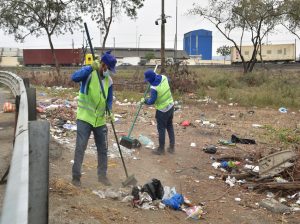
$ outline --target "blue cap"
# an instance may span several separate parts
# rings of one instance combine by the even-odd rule
[[[107,65],[109,70],[113,73],[116,73],[115,66],[117,62],[116,58],[112,55],[111,56],[111,51],[106,51],[108,52],[105,52],[101,58],[101,61]]]
[[[156,74],[152,69],[149,69],[144,73],[145,81],[147,81],[151,83],[155,80]]]

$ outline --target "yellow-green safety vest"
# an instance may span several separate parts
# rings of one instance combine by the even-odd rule
[[[87,94],[86,94],[79,92],[78,104],[77,113],[77,119],[87,122],[93,126],[93,127],[97,127],[102,126],[106,124],[105,111],[106,113],[106,99],[105,99],[104,99],[100,85],[98,76],[96,71],[91,72],[91,78],[90,83],[89,83],[87,88],[88,88]],[[107,98],[108,94],[109,84],[109,77],[105,77],[103,86],[105,93],[106,98]]]
[[[170,88],[167,77],[163,75],[162,74],[162,79],[160,84],[156,87],[157,94],[157,98],[154,105],[157,110],[161,110],[165,108],[169,105],[174,102],[172,96]]]

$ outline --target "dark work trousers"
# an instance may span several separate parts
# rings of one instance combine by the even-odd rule
[[[84,157],[85,152],[91,132],[93,131],[95,143],[97,148],[98,163],[98,167],[97,172],[98,176],[106,176],[107,170],[107,153],[108,149],[107,138],[107,129],[106,125],[101,126],[96,128],[86,122],[81,120],[77,120],[77,130],[76,145],[74,159],[74,163],[72,169],[72,173],[73,177],[78,178],[82,177],[81,176],[81,168]]]
[[[169,140],[170,146],[174,146],[175,144],[175,136],[174,132],[173,123],[174,105],[170,110],[166,112],[162,112],[158,110],[156,110],[156,114],[157,128],[159,135],[159,148],[164,149],[165,143],[165,131],[167,130],[169,136]]]

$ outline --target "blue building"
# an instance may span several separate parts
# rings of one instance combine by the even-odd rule
[[[203,60],[211,60],[212,58],[212,31],[201,29],[197,30],[191,31],[185,34],[184,35],[184,49],[189,56],[197,56],[201,58]]]

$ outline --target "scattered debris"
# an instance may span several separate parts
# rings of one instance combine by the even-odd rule
[[[193,142],[189,145],[192,147],[196,147],[196,143]]]
[[[140,134],[138,139],[141,144],[143,145],[147,148],[154,149],[154,143],[151,139],[146,136]]]
[[[287,206],[283,204],[282,204],[276,200],[272,198],[270,199],[263,199],[259,204],[261,207],[266,208],[266,209],[275,213],[286,213],[291,211],[291,209]]]
[[[252,127],[257,128],[262,128],[263,126],[264,125],[256,124],[252,124]]]
[[[222,145],[235,146],[236,144],[231,141],[226,140],[222,139],[220,139],[219,138],[218,143]]]
[[[264,178],[271,177],[275,175],[280,173],[286,169],[294,165],[294,161],[296,157],[296,155],[293,151],[289,150],[288,150],[277,152],[275,153],[267,156],[259,160],[259,174],[260,178]]]
[[[231,142],[233,143],[248,144],[256,144],[255,140],[251,139],[244,139],[240,138],[235,135],[232,135],[231,138]]]
[[[181,122],[181,126],[185,127],[190,126],[191,123],[187,120]]]
[[[14,112],[16,108],[15,109],[15,105],[9,102],[5,102],[3,105],[3,109],[4,113],[9,113]]]
[[[209,176],[209,179],[214,180],[215,178],[215,176]]]
[[[187,215],[187,218],[185,219],[193,218],[191,219],[199,220],[202,216],[203,213],[204,215],[203,208],[200,206],[194,206],[192,207],[187,208],[182,210],[185,211]]]
[[[287,113],[288,111],[286,108],[282,107],[280,109],[279,107],[279,112],[282,113]]]
[[[203,151],[210,154],[215,154],[217,151],[217,147],[213,145],[209,145],[209,146],[203,148]]]
[[[234,177],[230,178],[232,177],[228,176],[225,182],[226,183],[231,187],[235,186],[236,180],[236,178]]]

